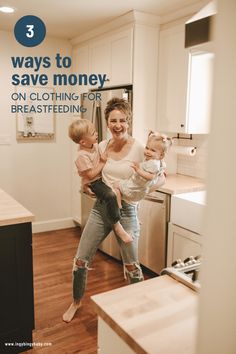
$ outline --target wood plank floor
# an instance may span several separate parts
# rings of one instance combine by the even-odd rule
[[[72,322],[68,324],[62,321],[62,315],[71,302],[71,280],[72,262],[78,245],[80,234],[80,228],[73,228],[42,233],[33,235],[33,253],[34,275],[35,320],[35,329],[33,335],[33,341],[39,345],[42,343],[51,343],[51,345],[42,347],[36,346],[31,350],[24,353],[35,353],[72,354],[76,353],[93,354],[97,353],[97,317],[91,306],[90,297],[92,295],[127,285],[123,277],[123,269],[121,263],[98,251],[95,257],[93,264],[94,269],[89,272],[88,282],[86,294],[83,300],[83,305],[79,310]],[[145,278],[149,278],[150,274],[145,274]]]

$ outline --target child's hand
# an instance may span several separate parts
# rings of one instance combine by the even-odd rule
[[[95,195],[89,187],[88,185],[84,185],[83,188],[83,192],[90,196],[93,196],[91,197],[95,196]]]
[[[135,162],[132,162],[131,166],[137,173],[137,171],[139,168],[139,163]]]
[[[102,162],[106,162],[108,157],[106,152],[100,154],[100,159]]]

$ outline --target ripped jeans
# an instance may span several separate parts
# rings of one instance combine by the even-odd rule
[[[73,296],[74,300],[79,300],[83,297],[86,287],[87,275],[90,265],[99,245],[108,235],[112,229],[112,223],[107,219],[106,206],[104,202],[97,200],[91,212],[88,220],[82,234],[74,261],[73,272]],[[132,235],[133,241],[127,244],[123,242],[120,238],[116,236],[117,241],[120,247],[120,250],[124,267],[124,272],[128,279],[129,283],[135,283],[143,280],[143,276],[141,268],[138,261],[138,241],[140,228],[137,216],[137,205],[132,205],[122,201],[121,217],[120,222],[126,231]],[[83,262],[83,266],[78,266],[76,263],[77,259]],[[127,269],[126,265],[133,265],[135,269],[131,270]]]

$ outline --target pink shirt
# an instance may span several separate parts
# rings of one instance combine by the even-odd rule
[[[82,184],[84,185],[96,180],[101,177],[101,174],[98,175],[91,180],[82,176],[81,175],[81,173],[87,170],[96,168],[100,160],[100,156],[98,148],[98,144],[94,144],[94,148],[90,151],[88,150],[84,150],[79,148],[78,155],[78,156],[75,162],[79,175],[82,177]]]

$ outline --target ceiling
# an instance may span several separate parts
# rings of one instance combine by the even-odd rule
[[[106,0],[0,0],[0,6],[11,6],[15,8],[16,12],[12,14],[5,14],[0,12],[0,30],[13,31],[16,21],[24,15],[34,15],[40,17],[44,22],[49,36],[61,37],[69,39],[74,38],[88,31],[108,22],[121,15],[134,9],[140,11],[161,16],[165,16],[184,7],[195,4],[206,4],[208,0],[120,0],[116,1]]]

